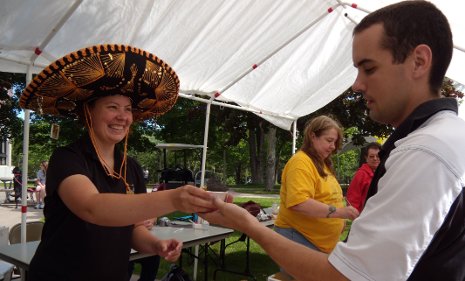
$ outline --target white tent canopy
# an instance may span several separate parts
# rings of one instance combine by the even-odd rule
[[[0,0],[0,71],[17,72],[26,72],[27,65],[34,65],[33,72],[37,72],[53,61],[72,51],[95,44],[108,43],[128,44],[154,53],[173,67],[180,77],[182,94],[196,93],[213,96],[219,101],[232,101],[247,109],[253,110],[279,127],[289,130],[293,121],[318,109],[328,103],[350,86],[356,74],[351,61],[351,33],[355,23],[367,13],[353,8],[349,4],[334,0],[316,1],[237,0],[233,1],[184,0],[117,0],[113,1],[93,0]],[[465,85],[465,72],[459,70],[465,63],[465,33],[461,32],[465,24],[461,18],[463,10],[460,2],[443,0],[436,3],[448,17],[453,28],[455,49],[453,61],[447,76]],[[369,12],[394,1],[361,0],[357,2],[359,8]]]

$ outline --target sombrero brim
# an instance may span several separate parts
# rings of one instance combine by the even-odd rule
[[[76,117],[83,103],[89,100],[108,95],[119,94],[130,97],[133,104],[133,120],[138,121],[159,116],[170,110],[177,100],[180,85],[178,77],[171,67],[153,54],[140,49],[124,45],[108,44],[85,48],[69,54],[53,63],[47,67],[33,79],[23,92],[20,99],[20,107],[30,109],[40,114],[45,114]]]

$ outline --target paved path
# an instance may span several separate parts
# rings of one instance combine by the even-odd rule
[[[21,222],[22,215],[21,214],[21,205],[16,208],[14,203],[3,203],[5,199],[5,193],[1,191],[0,196],[0,226],[6,226],[10,228],[14,225]],[[35,221],[43,219],[43,209],[35,209],[30,205],[27,210],[26,217],[27,215],[27,221]]]
[[[233,190],[229,190],[228,192],[232,194],[234,197],[251,198],[278,198],[281,196],[278,194],[258,194],[240,193],[236,192]]]

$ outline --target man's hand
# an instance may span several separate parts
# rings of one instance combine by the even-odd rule
[[[235,229],[245,233],[248,227],[256,223],[259,223],[257,219],[251,215],[250,215],[248,211],[241,207],[231,203],[234,198],[230,195],[228,193],[225,202],[217,198],[213,198],[214,205],[217,210],[210,212],[202,213],[198,214],[212,224],[222,225],[226,227]]]
[[[176,194],[172,201],[175,209],[187,213],[198,213],[209,212],[215,209],[212,200],[212,195],[209,193],[197,187],[189,185],[186,185],[175,189]]]

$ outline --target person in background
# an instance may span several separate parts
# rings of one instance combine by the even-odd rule
[[[287,238],[310,248],[326,253],[330,253],[338,241],[345,224],[345,219],[355,219],[358,215],[358,211],[351,206],[345,207],[343,201],[342,190],[335,176],[332,163],[331,157],[342,144],[342,130],[337,122],[331,118],[323,115],[310,120],[305,126],[303,143],[299,151],[291,157],[284,168],[281,178],[280,205],[274,228],[276,232]],[[285,270],[281,268],[281,273],[286,274]]]
[[[33,110],[38,113],[77,118],[83,123],[86,129],[81,137],[73,143],[56,149],[49,160],[44,213],[45,219],[41,240],[29,266],[28,281],[57,280],[80,281],[84,280],[93,281],[101,280],[128,281],[128,267],[131,248],[141,253],[161,256],[170,261],[176,260],[180,255],[183,243],[174,239],[160,240],[150,232],[144,224],[146,220],[179,210],[188,213],[206,212],[213,210],[212,198],[210,194],[193,186],[183,186],[176,189],[148,194],[144,181],[142,168],[137,161],[127,155],[128,137],[132,123],[159,116],[168,111],[175,104],[179,89],[179,79],[171,67],[151,53],[131,46],[107,44],[84,48],[65,56],[48,66],[31,81],[22,94],[20,101],[20,107]]]
[[[343,136],[341,128],[337,122],[328,116],[322,115],[308,121],[303,134],[303,143],[299,151],[291,157],[286,164],[282,173],[280,195],[280,206],[274,229],[278,233],[292,240],[311,248],[327,253],[331,252],[338,241],[344,226],[344,219],[355,219],[358,215],[358,211],[352,207],[344,207],[342,190],[335,176],[332,163],[331,157],[341,145]]]
[[[135,264],[138,263],[140,264],[140,275],[138,281],[155,281],[157,275],[160,262],[160,258],[159,254],[154,256],[150,256],[134,260],[129,262],[128,271],[128,281],[130,280],[133,273]],[[156,218],[152,219],[146,220],[144,222],[145,227],[150,231],[156,223]],[[175,260],[171,260],[170,262],[175,262]]]
[[[46,195],[46,175],[48,166],[48,162],[46,161],[41,161],[40,166],[40,168],[37,172],[36,177],[36,185],[34,193],[35,193],[36,197],[36,204],[35,209],[43,209],[44,207],[44,199]]]
[[[380,144],[376,142],[372,142],[363,147],[361,151],[361,158],[362,162],[359,168],[356,172],[348,188],[347,193],[347,200],[349,204],[361,212],[364,206],[368,190],[375,171],[378,166],[380,162],[379,156],[378,154],[381,148]]]
[[[401,1],[368,14],[354,29],[353,46],[353,62],[358,72],[352,90],[361,93],[366,101],[370,118],[381,123],[391,125],[396,129],[383,145],[379,154],[381,162],[372,180],[363,212],[353,221],[347,243],[339,242],[330,254],[322,253],[303,246],[283,237],[262,225],[245,210],[235,205],[215,200],[218,210],[201,215],[212,224],[220,224],[241,231],[257,242],[277,263],[298,280],[375,280],[379,281],[404,280],[465,280],[465,167],[465,121],[457,116],[458,106],[456,99],[441,97],[440,90],[447,69],[451,60],[453,47],[452,34],[447,18],[435,5],[427,1]]]
[[[16,209],[21,201],[22,189],[22,173],[20,168],[16,166],[12,171],[13,175],[13,179],[14,195],[15,203],[15,207]]]
[[[144,168],[143,171],[143,175],[145,184],[147,184],[149,180],[149,170],[146,168]]]

